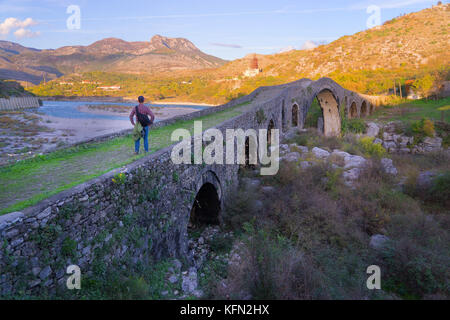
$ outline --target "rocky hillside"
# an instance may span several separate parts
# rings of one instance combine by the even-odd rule
[[[4,78],[31,82],[37,84],[43,80],[43,73],[48,81],[66,74],[95,71],[134,73],[152,73],[179,70],[187,70],[211,68],[215,68],[225,64],[224,60],[208,55],[199,50],[193,43],[186,39],[180,38],[168,38],[156,34],[150,41],[142,42],[128,42],[120,39],[110,38],[98,41],[88,46],[68,46],[53,50],[38,50],[23,47],[17,44],[5,41],[0,42],[0,77]]]
[[[450,41],[449,27],[450,15],[450,4],[446,4],[399,17],[389,21],[380,26],[357,33],[351,36],[344,36],[329,44],[320,46],[311,50],[293,50],[275,55],[259,56],[260,65],[265,71],[267,75],[302,74],[312,77],[327,75],[337,70],[344,72],[359,70],[371,70],[397,68],[403,66],[407,66],[411,68],[416,68],[433,63],[449,63],[450,55],[448,48]],[[228,63],[223,69],[229,72],[239,72],[248,65],[248,57]]]
[[[247,87],[252,82],[258,82],[263,84],[282,83],[291,81],[304,77],[315,79],[326,75],[350,89],[368,93],[377,94],[391,88],[393,79],[414,79],[426,72],[441,71],[445,69],[449,70],[450,52],[447,47],[450,42],[449,26],[450,16],[450,4],[445,4],[395,18],[377,27],[348,36],[344,36],[329,44],[320,46],[311,50],[292,50],[287,52],[271,55],[257,55],[259,66],[264,71],[254,79],[242,79],[233,84],[229,88]],[[240,76],[249,66],[252,55],[230,62],[217,70],[217,77],[233,77]]]

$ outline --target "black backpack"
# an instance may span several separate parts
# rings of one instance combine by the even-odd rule
[[[142,127],[146,127],[152,124],[151,123],[151,122],[148,116],[148,115],[141,114],[138,109],[138,106],[136,106],[136,111],[137,119],[142,126]]]

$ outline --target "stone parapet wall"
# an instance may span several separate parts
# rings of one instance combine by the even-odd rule
[[[37,108],[41,105],[39,103],[39,99],[35,97],[11,97],[8,99],[4,98],[0,98],[0,111],[9,111],[25,109],[32,108]]]

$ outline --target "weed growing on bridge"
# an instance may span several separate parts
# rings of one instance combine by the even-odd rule
[[[263,109],[259,109],[256,113],[256,119],[258,124],[261,124],[265,122],[266,120],[267,119]]]
[[[118,184],[120,185],[125,184],[126,180],[126,175],[123,173],[118,173],[120,174],[116,174],[112,180],[113,183]]]

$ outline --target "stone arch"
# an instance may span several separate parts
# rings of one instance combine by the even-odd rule
[[[282,130],[285,131],[286,129],[286,119],[285,104],[285,100],[282,100],[282,105],[281,109],[282,115]]]
[[[363,101],[361,107],[360,111],[360,115],[361,119],[362,117],[366,117],[368,113],[367,106],[367,105],[366,101]]]
[[[257,163],[257,139],[255,136],[251,135],[252,136],[246,136],[245,143],[245,167],[254,167]],[[250,145],[252,142],[252,148],[254,148],[254,152],[253,157],[254,158],[250,159]]]
[[[295,103],[292,107],[292,127],[298,127],[299,123],[299,106],[296,104]]]
[[[320,106],[322,110],[323,124],[323,132],[325,136],[338,136],[341,131],[341,122],[339,110],[339,100],[331,90],[326,88],[321,90],[316,96]]]
[[[357,102],[353,102],[350,107],[349,112],[349,116],[348,118],[350,119],[357,118],[358,114],[356,103]]]
[[[372,103],[370,103],[369,108],[369,113],[370,115],[374,113],[375,109],[374,104]]]
[[[222,209],[222,189],[219,180],[214,172],[209,170],[202,174],[201,177],[197,183],[196,194],[190,213],[190,225],[195,226],[209,224],[219,224],[220,220],[220,216]]]

